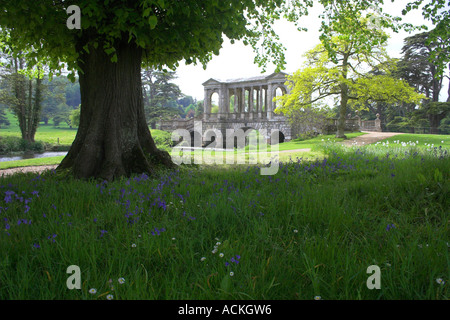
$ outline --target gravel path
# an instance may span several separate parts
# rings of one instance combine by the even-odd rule
[[[0,178],[4,175],[10,175],[19,172],[27,173],[30,172],[37,173],[41,173],[46,170],[50,170],[54,169],[58,166],[56,165],[46,165],[42,166],[32,166],[24,167],[12,168],[4,169],[0,170]]]
[[[366,132],[366,134],[358,137],[346,140],[341,142],[341,144],[348,146],[356,145],[357,146],[365,145],[375,143],[381,140],[392,137],[403,133],[378,132]]]
[[[365,145],[377,142],[384,139],[397,135],[402,134],[400,133],[374,132],[367,132],[367,134],[351,139],[340,142],[343,144],[349,146],[355,145],[358,146]],[[50,170],[55,169],[58,165],[48,165],[44,166],[34,166],[14,168],[4,169],[0,170],[0,178],[4,175],[10,175],[19,172],[23,172],[25,173],[30,172],[37,173],[41,173],[46,170]],[[309,149],[298,149],[296,150],[291,150],[279,151],[282,152],[306,152],[311,150]]]

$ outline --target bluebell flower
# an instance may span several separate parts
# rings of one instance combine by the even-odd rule
[[[396,228],[394,224],[388,224],[386,228],[386,231],[388,231],[392,229],[395,229]]]

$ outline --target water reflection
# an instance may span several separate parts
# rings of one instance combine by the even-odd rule
[[[26,153],[22,155],[19,156],[3,157],[0,156],[0,162],[10,161],[14,161],[28,159],[38,158],[53,157],[60,156],[64,156],[68,153],[65,151],[63,152],[54,152],[34,153]]]

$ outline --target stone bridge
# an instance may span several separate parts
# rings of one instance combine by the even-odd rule
[[[226,140],[227,135],[226,131],[232,129],[236,131],[241,129],[247,132],[251,129],[266,132],[267,143],[273,143],[274,138],[280,142],[292,140],[294,135],[286,117],[274,113],[276,106],[273,100],[277,95],[289,93],[289,89],[285,84],[287,80],[287,74],[281,72],[270,75],[222,81],[212,78],[203,83],[204,89],[204,113],[202,118],[190,119],[177,119],[169,121],[160,121],[159,130],[172,131],[179,129],[184,129],[190,131],[192,141],[199,139],[197,132],[201,135],[201,145],[207,143],[205,132],[212,129],[219,130]],[[218,106],[217,112],[212,113],[212,100],[214,94],[217,94]],[[278,136],[271,134],[275,132],[279,132]]]

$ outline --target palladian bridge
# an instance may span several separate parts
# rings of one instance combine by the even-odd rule
[[[198,140],[201,133],[201,145],[208,143],[205,132],[212,129],[218,130],[222,133],[222,137],[226,139],[226,129],[241,130],[248,132],[252,129],[265,132],[268,143],[274,143],[274,138],[281,142],[292,140],[295,135],[285,116],[273,113],[277,105],[273,100],[277,95],[289,93],[289,89],[286,85],[287,79],[287,73],[280,72],[269,75],[223,81],[212,78],[203,83],[204,89],[204,112],[202,118],[176,119],[168,121],[160,121],[158,129],[172,132],[177,129],[185,129],[191,133],[191,141]],[[213,94],[217,94],[218,106],[217,112],[212,113],[213,103]],[[277,136],[272,133],[279,132]]]

